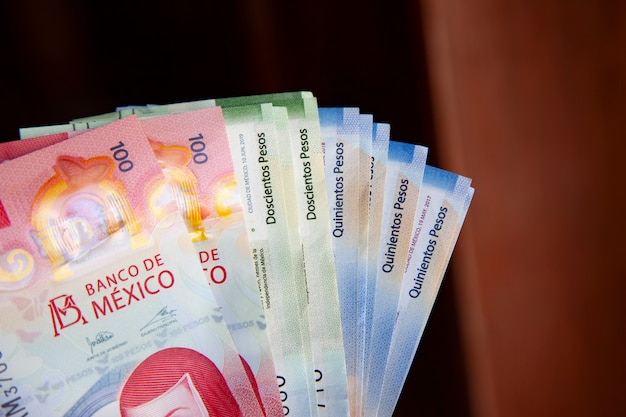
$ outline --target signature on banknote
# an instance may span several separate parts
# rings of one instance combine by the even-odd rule
[[[160,324],[165,322],[176,317],[176,310],[168,310],[168,306],[164,306],[166,307],[161,308],[157,314],[145,325],[139,330],[142,331],[151,326]]]
[[[95,336],[94,340],[89,339],[89,337],[86,337],[86,341],[88,345],[89,345],[91,350],[91,354],[95,353],[94,352],[94,347],[101,344],[106,342],[114,337],[114,333],[107,331],[103,331],[99,333]]]

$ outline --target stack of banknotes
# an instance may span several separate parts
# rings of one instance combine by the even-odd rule
[[[22,140],[0,144],[0,414],[8,416],[259,416],[331,417],[392,416],[473,194],[468,178],[426,165],[427,148],[390,139],[390,126],[359,112],[358,108],[320,108],[310,91],[127,108],[54,126],[21,129]]]

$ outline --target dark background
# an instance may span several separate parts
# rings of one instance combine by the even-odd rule
[[[32,1],[9,0],[1,3],[0,139],[17,139],[17,127],[62,123],[76,117],[107,112],[120,105],[170,102],[295,90],[313,90],[321,106],[355,106],[392,126],[392,138],[430,146],[429,163],[473,178],[476,193],[449,269],[394,416],[555,417],[626,416],[626,266],[624,169],[626,160],[626,2],[615,0],[463,0],[333,1],[127,1],[122,3],[66,0]]]

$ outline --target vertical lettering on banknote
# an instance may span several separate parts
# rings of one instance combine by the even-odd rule
[[[344,172],[343,168],[344,162],[344,143],[340,141],[336,143],[336,150],[335,165],[333,168],[333,172],[335,175],[335,203],[333,208],[334,214],[332,218],[334,225],[332,235],[337,238],[342,237],[344,233]]]
[[[318,405],[317,403],[318,408],[325,408],[326,404],[319,402],[320,400],[319,395],[325,391],[324,388],[318,388],[317,387],[316,392],[318,396],[317,398],[318,400]],[[316,384],[320,383],[322,381],[323,377],[323,373],[319,369],[315,369],[315,380]]]
[[[203,136],[200,132],[196,137],[189,138],[190,144],[190,149],[192,152],[192,159],[195,164],[205,164],[208,160],[208,155],[204,152],[206,148],[206,144]]]
[[[306,128],[300,129],[300,143],[301,151],[299,156],[302,161],[303,173],[302,177],[304,178],[305,189],[304,194],[306,198],[306,206],[307,210],[306,217],[307,220],[315,220],[317,217],[315,204],[315,195],[312,174],[312,168],[311,163],[308,159],[310,158],[309,153],[310,150],[309,145],[308,132]]]
[[[388,242],[386,242],[387,249],[384,255],[386,260],[382,266],[382,272],[389,273],[393,270],[398,243],[400,239],[400,233],[403,214],[402,216],[403,205],[407,199],[407,194],[409,179],[403,178],[400,182],[396,200],[393,205],[394,210],[395,210],[392,224],[390,226],[390,233],[388,238]]]
[[[133,162],[129,158],[129,152],[125,149],[125,145],[122,141],[118,141],[120,142],[115,146],[110,148],[113,153],[113,157],[118,163],[118,169],[123,172],[127,172],[132,170],[134,166]]]
[[[1,404],[0,405],[0,412],[3,416],[10,417],[25,417],[29,414],[25,406],[22,405],[22,397],[19,395],[18,386],[12,385],[13,377],[5,374],[9,368],[8,362],[0,362],[0,383],[1,381],[0,387],[4,387],[2,390],[5,398],[9,398],[9,400]],[[1,360],[3,355],[0,350],[0,358]]]
[[[420,295],[428,269],[433,258],[440,235],[438,233],[443,227],[448,209],[447,207],[441,206],[432,229],[427,234],[435,239],[429,239],[426,249],[423,253],[422,262],[418,265],[417,274],[413,279],[414,283],[413,287],[409,289],[409,296],[415,299]]]
[[[286,384],[286,378],[280,375],[277,375],[280,399],[283,404],[282,407],[283,407],[283,411],[285,416],[289,415],[290,410],[286,403],[288,396],[285,388],[284,388]]]

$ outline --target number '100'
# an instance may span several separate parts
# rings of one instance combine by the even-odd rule
[[[192,156],[194,163],[198,164],[202,164],[208,162],[208,157],[205,152],[206,146],[203,136],[200,132],[196,137],[189,138],[190,144],[190,148],[192,152]]]
[[[113,152],[113,157],[118,163],[118,167],[120,171],[125,172],[132,170],[134,166],[133,162],[129,159],[129,155],[128,151],[124,148],[124,144],[121,140],[117,145],[109,149]]]

